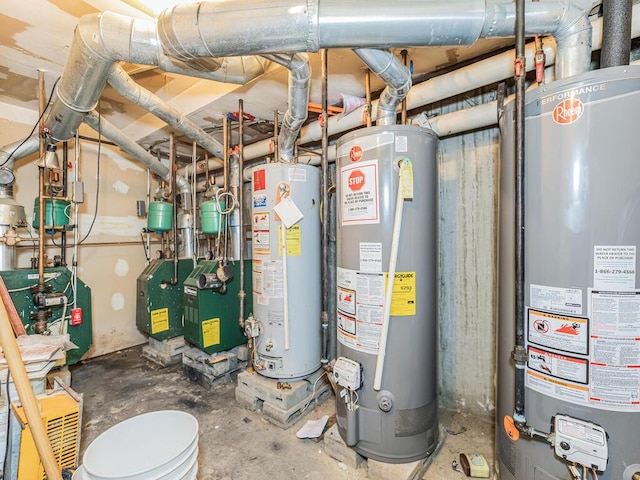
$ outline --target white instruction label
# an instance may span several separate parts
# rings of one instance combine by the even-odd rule
[[[554,314],[531,309],[528,310],[528,342],[555,349],[564,352],[580,354],[588,354],[589,324],[588,319],[580,317]]]
[[[551,312],[575,314],[576,315],[582,315],[582,289],[564,288],[530,284],[530,307],[536,308]]]
[[[359,253],[360,271],[365,272],[372,272],[377,273],[382,272],[382,243],[378,242],[360,242],[359,247]]]
[[[592,333],[595,335],[602,335],[632,337],[640,337],[640,290],[619,292],[589,290],[589,311],[592,323]]]
[[[254,259],[252,263],[252,276],[253,292],[254,298],[256,303],[262,305],[269,305],[269,298],[264,295],[263,274],[263,265],[262,260]]]
[[[636,285],[636,274],[635,270],[636,262],[636,246],[594,246],[594,279],[593,288],[597,290],[611,290],[615,291],[628,290],[634,290]]]
[[[528,366],[530,369],[562,379],[583,384],[587,384],[588,378],[588,361],[584,359],[557,354],[533,347],[529,347],[528,352]]]
[[[278,260],[265,261],[263,263],[262,279],[263,283],[263,295],[268,298],[283,298],[283,274],[282,261]]]
[[[370,160],[372,161],[360,162],[342,167],[341,172],[341,201],[342,225],[377,224],[379,222],[378,173],[378,160]]]
[[[288,181],[293,182],[306,182],[307,178],[305,169],[296,167],[293,167],[288,169]]]

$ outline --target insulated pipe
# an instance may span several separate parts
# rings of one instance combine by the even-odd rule
[[[288,108],[283,119],[278,138],[278,149],[280,160],[288,163],[293,160],[295,143],[301,128],[308,115],[308,105],[311,76],[308,54],[290,54],[264,55],[265,58],[281,65],[289,70],[288,81]]]
[[[600,61],[600,67],[604,68],[625,65],[629,65],[631,45],[631,23],[633,0],[605,0],[603,3],[603,37]]]
[[[389,50],[367,49],[353,49],[354,53],[366,64],[371,71],[384,81],[387,85],[380,96],[377,106],[377,125],[395,125],[397,118],[397,108],[403,101],[406,97],[411,87],[411,75],[407,67]]]
[[[84,115],[84,122],[96,131],[119,146],[123,150],[128,153],[154,173],[166,181],[170,181],[171,175],[170,169],[160,162],[152,155],[104,118],[100,118],[99,114],[93,110]],[[181,193],[191,193],[191,188],[190,182],[183,176],[177,174],[176,179],[177,190]]]
[[[211,154],[220,158],[223,156],[223,146],[212,137],[190,120],[182,113],[162,100],[151,92],[133,81],[120,65],[115,65],[110,74],[108,80],[109,84],[124,97],[148,111],[193,140]],[[222,164],[219,160],[215,168],[220,168]]]

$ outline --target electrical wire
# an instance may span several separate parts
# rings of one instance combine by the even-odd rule
[[[24,138],[24,140],[12,151],[4,162],[0,166],[1,167],[8,163],[13,156],[18,150],[28,139],[32,137],[35,131],[39,124],[39,123],[50,104],[57,85],[61,77],[58,77],[55,81],[47,101],[45,107],[42,112],[39,116],[32,129],[28,136]]]
[[[317,402],[316,393],[317,383],[327,375],[327,374],[326,370],[322,375],[318,377],[314,383],[312,394],[309,400],[305,405],[300,411],[300,412],[304,412],[313,402]]]

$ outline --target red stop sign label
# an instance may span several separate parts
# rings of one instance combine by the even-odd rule
[[[365,182],[365,177],[364,173],[360,170],[355,170],[351,172],[348,178],[348,184],[349,188],[353,191],[358,191],[364,186]]]
[[[362,153],[362,148],[358,146],[355,146],[351,148],[349,155],[350,159],[352,162],[356,162],[360,160],[362,156],[363,152]]]

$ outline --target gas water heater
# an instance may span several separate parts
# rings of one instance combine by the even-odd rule
[[[387,463],[406,463],[425,457],[434,450],[438,440],[437,358],[437,164],[436,159],[437,137],[431,130],[410,126],[379,126],[350,133],[339,139],[337,167],[337,356],[333,369],[333,379],[338,386],[337,405],[337,421],[340,433],[345,442],[363,456]],[[395,229],[398,243],[397,260],[389,313],[387,338],[383,345],[386,288]],[[401,171],[403,175],[402,187],[414,186],[411,198],[397,199]],[[376,374],[380,362],[383,368],[377,385]],[[378,360],[383,346],[387,349],[382,362]]]
[[[593,71],[550,84],[527,93],[525,103],[526,162],[525,167],[525,335],[527,358],[525,373],[525,422],[536,431],[549,435],[546,441],[528,439],[514,427],[514,365],[509,356],[514,348],[514,251],[514,101],[507,105],[501,117],[500,222],[499,256],[498,387],[496,437],[496,453],[499,478],[513,480],[563,480],[573,478],[609,480],[633,480],[640,474],[640,291],[637,276],[640,235],[640,163],[637,145],[640,105],[640,67],[625,66]]]
[[[320,291],[320,219],[319,170],[315,167],[298,163],[270,163],[258,167],[253,171],[252,194],[252,241],[253,315],[247,321],[245,329],[254,340],[253,365],[257,372],[267,377],[281,379],[301,379],[319,369],[321,352],[320,317],[321,304]],[[284,213],[295,215],[296,208],[303,217],[286,229],[287,219]],[[274,209],[279,205],[285,208],[282,219]]]

